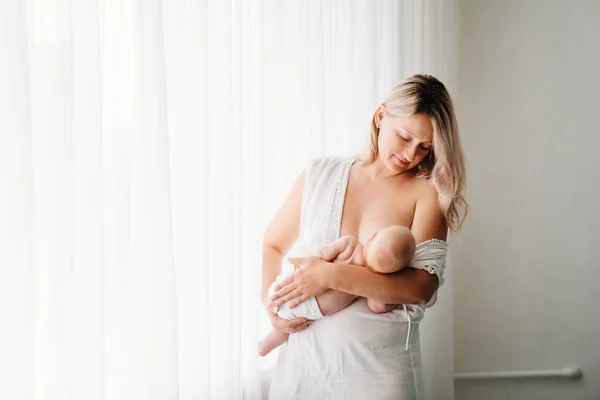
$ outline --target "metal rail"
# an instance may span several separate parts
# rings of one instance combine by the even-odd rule
[[[460,380],[480,379],[527,378],[550,378],[554,377],[572,379],[578,379],[582,374],[582,370],[577,366],[568,366],[561,369],[549,370],[538,370],[516,371],[486,372],[478,372],[456,373],[454,374],[454,378]]]

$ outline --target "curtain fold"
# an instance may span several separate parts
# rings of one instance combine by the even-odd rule
[[[255,345],[270,328],[259,301],[262,233],[310,156],[352,154],[365,143],[372,112],[397,81],[416,72],[432,73],[444,81],[455,95],[458,16],[458,1],[374,1],[176,0],[31,0],[0,3],[0,125],[1,199],[0,248],[0,399],[262,399],[261,372],[273,366],[275,355],[259,360]],[[428,398],[452,399],[452,279],[448,279],[420,328]]]

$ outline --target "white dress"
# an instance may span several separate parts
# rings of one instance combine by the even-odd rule
[[[423,318],[424,310],[437,301],[435,296],[427,305],[407,305],[383,314],[374,314],[368,309],[365,298],[359,298],[348,307],[334,314],[315,321],[307,329],[289,336],[288,342],[282,346],[273,372],[269,394],[270,400],[301,399],[346,400],[423,399],[423,387],[418,322]],[[290,255],[302,256],[302,249],[313,248],[339,238],[342,212],[350,168],[355,160],[351,158],[335,157],[310,159],[306,171],[299,238]],[[437,275],[441,286],[447,245],[445,241],[433,240],[418,244],[416,254],[409,266],[425,269]]]

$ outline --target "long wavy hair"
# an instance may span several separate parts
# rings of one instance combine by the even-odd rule
[[[443,212],[448,228],[454,233],[458,233],[469,211],[469,206],[465,198],[466,182],[465,162],[452,100],[444,84],[431,75],[416,74],[398,83],[391,91],[383,103],[387,114],[394,117],[412,115],[423,113],[431,117],[433,128],[433,147],[426,157],[419,163],[417,176],[426,178],[438,191],[440,206]],[[365,165],[371,164],[377,159],[379,130],[375,124],[376,110],[372,118],[370,129],[370,135],[366,150],[357,157]]]

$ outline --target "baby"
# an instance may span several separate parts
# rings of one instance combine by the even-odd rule
[[[344,264],[362,265],[378,273],[391,273],[401,270],[410,262],[414,254],[416,245],[415,240],[409,229],[402,226],[390,226],[373,235],[369,240],[368,244],[364,246],[353,236],[344,236],[332,242],[319,247],[314,254],[309,256],[321,258],[326,261]],[[284,319],[290,319],[302,317],[312,320],[320,319],[325,315],[331,315],[349,306],[358,296],[338,291],[329,290],[319,296],[310,298],[299,304],[293,309],[288,308],[291,302],[281,305],[278,312],[278,316]],[[259,343],[259,355],[263,356],[287,341],[289,334],[273,330]],[[375,313],[382,313],[390,311],[397,306],[384,304],[367,298],[367,304],[370,310]],[[269,290],[269,295],[274,295],[273,286],[294,272],[290,271],[279,275]]]

